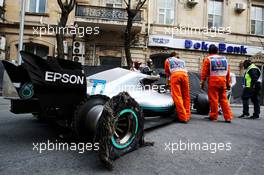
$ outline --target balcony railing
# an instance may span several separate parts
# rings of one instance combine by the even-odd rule
[[[118,8],[104,7],[95,6],[81,5],[77,5],[76,8],[76,17],[78,17],[90,19],[100,19],[114,21],[126,21],[128,17],[127,18],[127,13],[125,9]],[[134,21],[141,21],[141,12],[139,11],[137,15],[134,19]]]

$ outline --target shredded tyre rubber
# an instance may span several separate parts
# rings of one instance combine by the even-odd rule
[[[142,146],[153,146],[154,142],[144,142],[144,120],[143,113],[138,104],[127,92],[122,92],[110,99],[105,105],[100,119],[98,124],[97,133],[97,139],[99,143],[100,147],[99,152],[99,157],[102,162],[109,170],[113,170],[113,162],[117,159],[124,155],[137,149]],[[111,139],[115,132],[115,124],[118,119],[118,115],[120,111],[125,109],[130,109],[134,111],[137,116],[138,124],[138,130],[135,137],[130,145],[123,149],[119,149],[115,148],[111,142]]]

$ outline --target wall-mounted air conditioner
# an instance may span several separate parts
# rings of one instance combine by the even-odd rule
[[[191,8],[192,8],[197,4],[199,3],[199,0],[187,0],[187,6]]]
[[[240,13],[244,11],[245,9],[246,11],[246,5],[243,3],[236,3],[235,6],[235,11],[238,13]]]
[[[83,66],[85,62],[84,60],[85,60],[84,56],[81,55],[81,56],[74,55],[73,58],[73,60],[72,61],[81,63]]]
[[[74,41],[73,44],[73,54],[76,55],[83,55],[85,52],[84,46],[84,42],[76,41]]]

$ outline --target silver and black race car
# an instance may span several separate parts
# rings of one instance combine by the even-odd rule
[[[63,59],[49,58],[45,59],[22,51],[21,54],[23,62],[20,66],[7,61],[2,61],[12,83],[16,90],[17,98],[9,98],[11,102],[11,112],[18,114],[25,113],[32,113],[40,119],[52,118],[66,121],[79,139],[86,140],[91,140],[100,144],[100,149],[99,154],[102,161],[109,165],[115,159],[138,148],[140,145],[144,145],[144,141],[143,137],[144,129],[166,123],[171,122],[176,119],[175,106],[172,98],[164,80],[158,77],[135,72],[122,68],[105,69],[92,67],[83,68],[81,64]],[[203,114],[208,114],[209,110],[208,98],[205,91],[201,90],[199,86],[199,75],[194,73],[189,73],[190,83],[192,107],[197,112]],[[160,71],[161,78],[164,73]],[[156,122],[151,122],[154,118]]]

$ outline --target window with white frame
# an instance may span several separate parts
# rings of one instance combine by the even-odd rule
[[[223,0],[209,0],[208,9],[208,26],[209,28],[216,27],[214,28],[222,27],[223,25]]]
[[[28,0],[27,3],[27,12],[36,13],[46,13],[46,8],[47,0]]]
[[[251,34],[262,35],[264,35],[264,27],[263,29],[264,21],[264,7],[256,6],[252,6],[251,11]]]
[[[175,15],[174,16],[175,6],[175,0],[157,0],[158,19],[158,23],[161,24],[167,24],[169,25],[174,24],[175,20],[174,21]]]
[[[106,0],[106,7],[121,8],[122,8],[122,4],[123,0]]]

